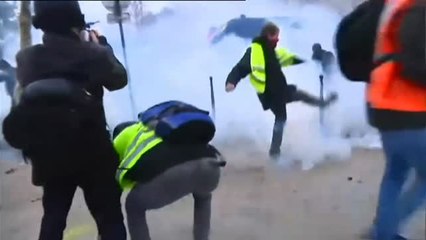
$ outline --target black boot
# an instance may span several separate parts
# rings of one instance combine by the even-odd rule
[[[306,92],[301,90],[297,90],[294,96],[294,101],[301,101],[309,105],[314,106],[320,107],[322,108],[327,107],[331,104],[335,102],[338,98],[338,97],[337,93],[333,92],[325,99],[321,99]]]
[[[280,120],[276,120],[274,124],[271,145],[269,152],[270,157],[274,159],[278,158],[280,156],[281,150],[280,150],[282,142],[284,127],[285,121]]]

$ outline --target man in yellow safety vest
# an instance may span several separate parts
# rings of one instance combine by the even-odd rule
[[[264,110],[271,110],[275,116],[275,120],[271,145],[269,154],[272,158],[276,158],[280,156],[284,125],[287,119],[286,104],[297,101],[301,101],[313,106],[325,107],[337,100],[337,93],[332,93],[325,99],[321,99],[311,95],[297,88],[295,85],[287,84],[286,79],[280,67],[287,67],[305,62],[284,48],[276,48],[279,38],[279,29],[274,23],[268,23],[263,28],[259,37],[255,38],[240,61],[235,65],[229,74],[226,81],[226,92],[230,92],[234,90],[239,81],[249,75],[251,84],[255,89]]]
[[[126,209],[129,232],[132,240],[151,240],[146,219],[146,211],[161,208],[178,200],[189,194],[194,196],[194,215],[193,236],[194,240],[208,240],[210,229],[211,203],[212,193],[218,185],[220,177],[220,167],[224,166],[225,162],[218,151],[212,146],[208,144],[172,144],[156,135],[155,131],[152,127],[141,122],[125,122],[116,127],[113,134],[115,147],[120,159],[120,165],[117,171],[116,178],[123,189],[130,191],[126,199]]]

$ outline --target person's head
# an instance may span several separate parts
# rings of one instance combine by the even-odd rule
[[[65,35],[73,32],[78,34],[82,30],[84,30],[86,24],[85,21],[84,16],[81,11],[78,1],[69,0],[71,1],[34,1],[34,10],[35,14],[32,19],[33,25],[36,29],[40,29],[44,32],[54,33],[56,34]]]
[[[261,33],[261,37],[265,37],[274,48],[276,47],[279,40],[279,35],[280,31],[279,27],[275,24],[271,22],[269,22],[262,28]]]
[[[245,19],[246,17],[246,15],[245,14],[241,14],[240,17],[241,19]]]
[[[322,46],[318,43],[314,43],[312,46],[312,50],[314,53],[319,52],[323,51],[322,50]]]

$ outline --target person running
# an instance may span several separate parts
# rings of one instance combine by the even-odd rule
[[[380,187],[379,197],[375,222],[372,228],[372,237],[377,240],[384,240],[405,239],[397,233],[400,229],[415,212],[423,207],[426,199],[426,64],[426,54],[425,33],[426,25],[425,16],[426,6],[423,1],[413,0],[401,0],[397,1],[386,1],[379,21],[373,59],[376,64],[370,75],[370,79],[367,89],[367,100],[370,107],[370,123],[378,129],[380,133],[386,162],[384,173]],[[407,181],[411,170],[415,170],[415,179],[403,192],[403,187]]]

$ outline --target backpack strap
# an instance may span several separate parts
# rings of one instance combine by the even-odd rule
[[[378,67],[387,62],[392,61],[398,61],[400,59],[400,55],[396,53],[391,53],[393,54],[387,54],[380,56],[374,61],[373,68],[372,70]]]

